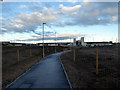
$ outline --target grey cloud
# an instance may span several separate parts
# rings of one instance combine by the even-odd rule
[[[75,21],[71,19],[72,20],[60,21],[59,21],[53,24],[55,26],[61,27],[70,26],[76,25],[78,24],[74,22],[77,22]]]
[[[54,35],[56,33],[49,31],[44,31],[44,33],[45,36]],[[33,31],[33,33],[35,33],[37,35],[42,35],[43,33],[43,32],[37,32]],[[32,37],[36,37],[38,36],[34,36]]]
[[[118,2],[99,2],[101,3],[97,2],[95,3],[101,8],[113,8],[118,6]]]
[[[70,39],[70,37],[56,37],[58,38],[52,37],[47,37],[49,38],[44,38],[45,41],[46,40],[56,40],[54,39],[59,40],[63,40]],[[43,40],[43,38],[35,38],[37,39],[32,39],[20,40],[15,40],[18,41],[38,41]]]
[[[107,3],[103,2],[105,3],[82,3],[81,6],[79,5],[76,7],[70,7],[62,6],[63,9],[60,8],[56,9],[55,10],[52,6],[46,5],[49,7],[41,7],[41,4],[39,3],[27,3],[30,4],[28,7],[32,12],[29,14],[22,13],[16,14],[16,12],[15,13],[13,9],[11,12],[10,12],[9,8],[5,5],[3,9],[7,10],[9,12],[4,11],[4,15],[9,13],[14,16],[12,13],[13,13],[17,15],[16,16],[15,18],[7,19],[3,21],[2,27],[6,28],[7,30],[7,31],[3,31],[3,33],[8,31],[20,32],[20,33],[25,32],[31,32],[31,31],[35,33],[35,34],[39,34],[39,32],[35,32],[35,28],[36,30],[37,26],[41,26],[43,22],[46,22],[48,27],[51,28],[51,24],[53,26],[57,26],[62,27],[67,26],[80,25],[78,26],[84,25],[82,26],[95,25],[106,25],[112,23],[117,23],[117,21],[113,20],[115,22],[112,22],[112,18],[113,16],[117,16],[117,4],[115,3]],[[63,19],[66,18],[65,20]],[[18,14],[18,18],[17,16]]]
[[[72,13],[68,13],[69,16],[68,17],[72,18],[71,21],[67,21],[64,23],[64,27],[65,25],[69,25],[68,23],[70,23],[70,25],[80,25],[86,26],[91,25],[106,25],[112,23],[117,23],[117,20],[114,22],[111,21],[111,18],[114,16],[118,17],[117,16],[117,12],[118,8],[117,7],[117,3],[111,3],[113,2],[109,3],[102,2],[100,3],[83,3],[81,9],[77,11],[77,14],[76,15],[72,15]],[[84,11],[81,10],[84,9]],[[71,22],[72,20],[72,24]]]
[[[68,33],[67,35],[66,33],[62,33],[62,34],[57,34],[57,37],[56,38],[54,32],[45,32],[45,37],[44,37],[44,40],[67,40],[67,39],[76,38],[84,35],[84,36],[87,36],[85,34],[73,34],[73,33]],[[17,41],[40,41],[40,40],[43,40],[43,38],[42,35],[33,35],[31,38],[28,39],[25,39],[25,40],[17,40]],[[50,34],[53,34],[53,35],[50,35]],[[51,33],[49,34],[49,33]]]

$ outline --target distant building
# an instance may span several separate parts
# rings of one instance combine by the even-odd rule
[[[92,47],[97,46],[109,46],[113,45],[112,41],[106,42],[84,42],[84,37],[81,37],[81,39],[76,41],[76,45],[79,46],[85,47],[88,46]]]
[[[77,46],[84,46],[82,47],[86,46],[86,43],[84,41],[84,37],[81,37],[80,40],[77,40],[76,43]]]
[[[112,46],[114,44],[111,42],[85,42],[88,44],[85,46],[92,46],[90,47],[99,46]]]
[[[14,43],[6,42],[2,42],[2,46],[26,46],[26,44],[22,43]]]
[[[2,42],[2,46],[9,46],[10,44],[10,42]]]
[[[85,47],[85,46],[88,44],[84,42],[84,37],[81,37],[81,46]]]
[[[73,41],[73,46],[76,46],[76,38],[74,38]]]

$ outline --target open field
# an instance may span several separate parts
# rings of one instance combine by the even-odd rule
[[[113,90],[120,88],[120,70],[120,62],[118,58],[118,47],[116,46],[111,46],[107,47],[98,47],[90,48],[91,47],[83,48],[77,47],[75,50],[75,62],[73,58],[74,52],[74,50],[71,51],[73,52],[66,53],[61,56],[62,62],[64,66],[67,73],[69,79],[73,88],[90,89],[96,88],[100,88],[110,90],[106,88],[114,88]],[[96,75],[96,49],[98,48],[98,62],[99,60],[98,69],[98,75]]]
[[[16,47],[10,46],[12,47],[4,46],[6,47],[2,47],[2,67],[3,65],[2,70],[2,87],[4,88],[18,77],[21,75],[34,65],[42,59],[42,47],[38,46],[30,46],[32,47],[28,46]],[[50,54],[55,53],[55,47],[47,47],[46,45],[45,50],[45,56],[49,55]],[[57,52],[63,51],[64,49],[64,47],[57,47],[56,50],[57,48]],[[19,60],[18,58],[18,54],[17,50],[19,49]]]

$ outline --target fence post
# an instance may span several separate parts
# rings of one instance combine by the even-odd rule
[[[98,75],[98,47],[96,50],[96,75]]]
[[[74,63],[75,61],[75,46],[74,48]]]
[[[30,58],[32,56],[32,52],[30,47]]]
[[[18,48],[17,51],[17,57],[18,65],[20,60],[19,50]]]
[[[67,51],[66,53],[67,49],[66,47],[65,50],[65,56],[67,56]]]

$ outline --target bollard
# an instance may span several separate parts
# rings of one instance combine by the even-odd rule
[[[98,47],[96,50],[96,75],[98,75]]]
[[[19,49],[17,49],[17,61],[19,65],[20,58],[19,53]]]
[[[74,63],[75,61],[75,46],[74,48]]]

